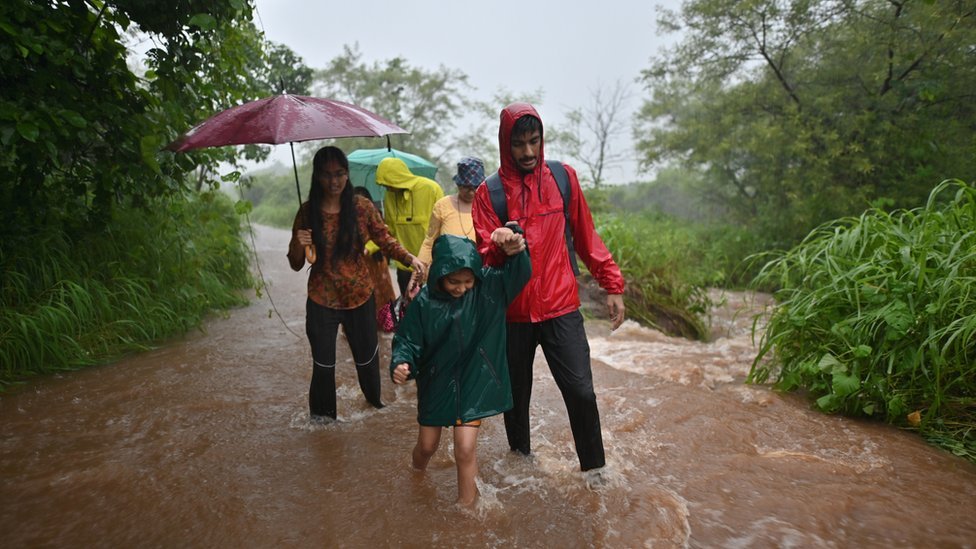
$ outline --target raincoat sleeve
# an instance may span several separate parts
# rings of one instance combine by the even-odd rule
[[[502,249],[492,242],[490,237],[494,229],[502,225],[492,206],[486,183],[477,188],[472,206],[472,214],[476,235],[476,245],[485,265],[490,266],[501,266],[505,261],[506,255]]]
[[[570,179],[571,198],[569,208],[571,226],[575,251],[602,288],[610,294],[620,294],[624,292],[625,283],[619,267],[615,262],[599,235],[595,229],[591,212],[581,191],[576,171],[570,166],[564,165]]]
[[[407,379],[413,379],[417,377],[420,368],[419,361],[424,349],[423,317],[422,310],[427,301],[419,296],[407,308],[405,316],[398,325],[392,341],[391,363],[389,367],[391,380],[396,366],[402,363],[409,364],[410,372]]]
[[[410,264],[410,254],[390,233],[388,228],[374,206],[368,200],[363,199],[364,208],[363,213],[366,217],[366,223],[370,240],[387,256],[408,265]]]
[[[500,297],[506,307],[515,299],[531,278],[532,270],[531,261],[528,250],[524,250],[513,256],[506,256],[506,262],[500,267],[483,267],[482,274],[482,279],[493,296]]]

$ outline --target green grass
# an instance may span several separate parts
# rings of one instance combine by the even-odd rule
[[[748,381],[760,384],[775,377],[775,387],[785,391],[804,389],[815,399],[814,406],[825,412],[878,418],[905,428],[918,430],[926,439],[976,462],[976,200],[976,189],[959,181],[945,181],[933,190],[925,207],[889,213],[875,208],[858,217],[842,219],[817,228],[799,245],[785,253],[765,256],[768,261],[755,282],[780,289]]]
[[[623,214],[595,214],[597,229],[624,274],[627,286],[624,297],[628,317],[668,334],[702,340],[709,334],[708,312],[712,305],[707,293],[708,287],[734,287],[741,281],[740,259],[746,255],[753,240],[745,233],[726,226],[712,226],[677,219],[666,215],[643,212]]]
[[[60,231],[39,231],[28,239],[4,241],[0,256],[3,277],[0,282],[0,388],[30,376],[102,363],[197,327],[208,312],[246,303],[239,289],[251,285],[248,252],[239,235],[239,220],[227,198],[217,193],[205,193],[191,200],[160,203],[151,211],[137,210],[118,213],[107,227],[90,234],[65,234]]]

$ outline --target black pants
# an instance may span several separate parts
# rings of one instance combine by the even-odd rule
[[[413,272],[409,270],[396,269],[397,279],[398,286],[400,294],[399,295],[403,296],[407,294],[407,286],[411,277]]]
[[[580,311],[574,312],[539,323],[507,323],[507,351],[512,385],[514,406],[504,417],[507,436],[511,449],[526,454],[530,454],[529,405],[531,396],[533,363],[536,348],[540,343],[552,374],[566,405],[579,462],[583,471],[605,466],[605,457],[599,415],[592,379],[589,348]]]
[[[313,360],[313,371],[309,392],[309,408],[311,416],[337,417],[335,374],[338,326],[342,326],[356,365],[359,385],[368,402],[379,409],[383,407],[380,397],[380,381],[375,300],[371,296],[368,301],[355,309],[343,310],[324,307],[308,299],[306,305],[306,333],[310,343]]]

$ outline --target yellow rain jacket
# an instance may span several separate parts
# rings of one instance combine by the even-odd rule
[[[376,182],[386,188],[384,203],[384,220],[393,236],[413,255],[417,256],[427,233],[429,223],[434,204],[444,196],[443,191],[436,181],[412,174],[403,160],[396,158],[385,158],[379,163],[376,173]],[[399,270],[409,270],[409,267],[399,262],[393,261]]]

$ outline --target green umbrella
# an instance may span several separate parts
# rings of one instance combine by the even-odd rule
[[[379,163],[385,158],[394,157],[403,160],[413,174],[434,179],[438,168],[435,164],[417,155],[389,148],[380,148],[376,149],[360,149],[349,153],[347,157],[349,162],[350,180],[354,186],[367,188],[374,202],[382,202],[385,195],[385,187],[378,185],[376,181],[376,170]]]

